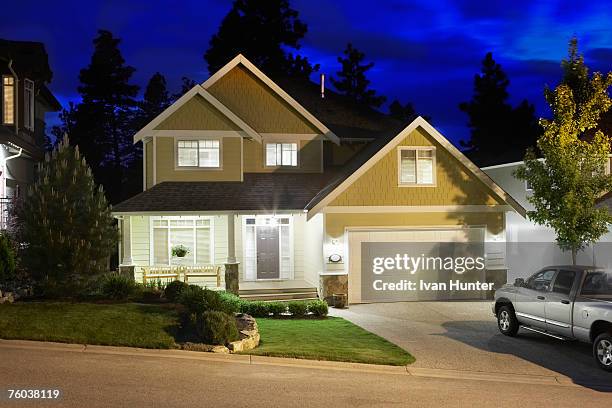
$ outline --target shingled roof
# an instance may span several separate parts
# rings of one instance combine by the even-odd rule
[[[317,174],[253,173],[245,173],[243,182],[238,181],[206,182],[163,182],[113,207],[113,212],[118,213],[143,212],[194,212],[217,211],[261,211],[272,212],[280,210],[303,210],[308,202],[327,184],[333,175],[329,173]]]

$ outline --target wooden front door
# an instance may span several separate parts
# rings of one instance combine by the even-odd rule
[[[257,244],[257,279],[280,279],[279,254],[279,229],[275,226],[259,226],[256,228]]]

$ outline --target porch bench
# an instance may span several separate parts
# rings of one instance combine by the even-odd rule
[[[142,267],[142,274],[143,284],[146,283],[148,279],[166,279],[179,280],[181,271],[179,268],[173,267]]]
[[[217,265],[209,265],[198,267],[199,266],[191,267],[186,267],[184,270],[184,280],[187,284],[190,277],[215,277],[217,287],[221,287],[221,267]]]

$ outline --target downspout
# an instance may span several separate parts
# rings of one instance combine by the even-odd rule
[[[8,64],[8,67],[15,79],[14,97],[15,105],[15,125],[14,123],[15,129],[15,134],[18,135],[19,127],[19,79],[16,73],[12,67],[13,60],[11,59]],[[22,153],[20,151],[19,155]]]
[[[7,171],[7,167],[6,163],[10,160],[17,158],[21,156],[24,148],[20,148],[18,153],[14,155],[7,157],[3,160],[2,165],[1,171],[6,173]],[[6,194],[6,175],[5,177],[4,175],[3,180],[4,185],[2,186],[4,194]]]

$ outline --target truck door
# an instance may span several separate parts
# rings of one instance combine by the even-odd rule
[[[560,269],[555,278],[552,287],[552,291],[547,296],[545,304],[546,324],[546,330],[552,333],[559,334],[566,337],[573,337],[572,328],[572,309],[573,305],[570,296],[572,289],[576,283],[577,273],[576,271]]]
[[[548,295],[550,295],[551,283],[556,273],[556,269],[545,269],[538,272],[529,278],[524,286],[519,289],[516,294],[516,298],[514,306],[517,318],[523,324],[544,330],[546,329],[545,316],[545,302]]]

